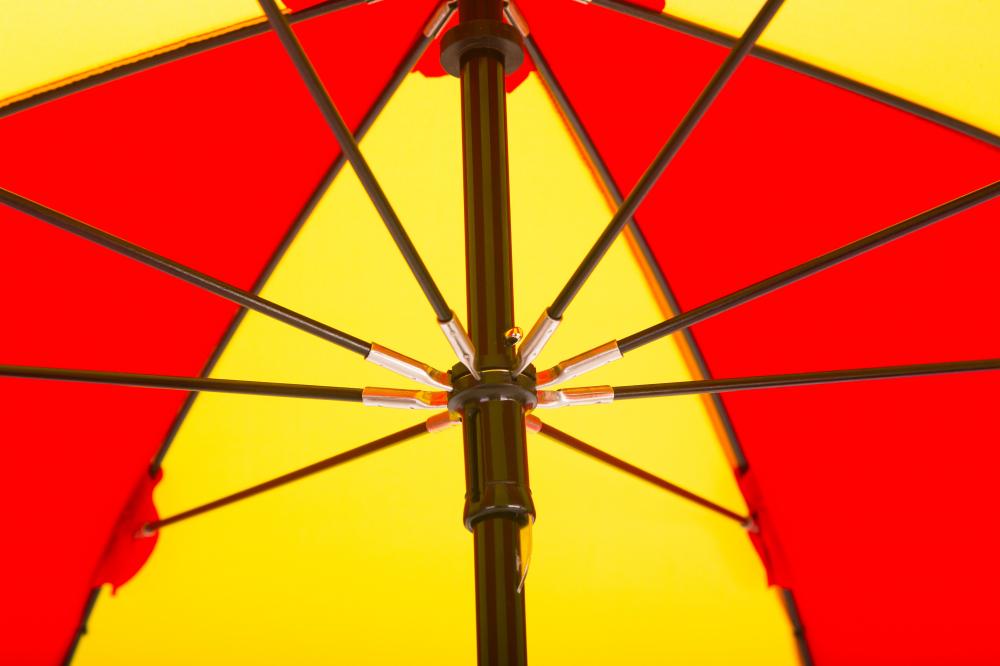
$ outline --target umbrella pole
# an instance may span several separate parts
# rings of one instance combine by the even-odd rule
[[[462,401],[467,486],[465,521],[474,538],[478,658],[479,665],[518,665],[527,663],[522,559],[527,560],[527,541],[522,554],[522,530],[528,530],[534,514],[528,486],[524,408],[528,401],[511,372],[514,361],[513,337],[507,334],[514,326],[513,287],[504,77],[523,59],[519,33],[502,22],[503,0],[459,0],[459,24],[445,35],[442,45],[442,64],[461,80],[464,172],[467,296],[469,331],[478,353],[481,380],[472,380],[458,365],[453,372],[456,394],[468,393],[470,399]]]

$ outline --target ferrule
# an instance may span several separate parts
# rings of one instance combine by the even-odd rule
[[[594,404],[607,404],[614,401],[614,389],[610,386],[592,386],[586,387],[570,388],[552,391],[538,391],[538,398],[537,407],[542,408],[548,408]]]
[[[475,346],[456,315],[453,311],[450,320],[438,323],[460,362],[468,368],[473,377],[479,379],[480,375],[476,366],[477,356]]]
[[[448,392],[443,391],[431,391],[373,387],[365,387],[362,392],[362,404],[369,406],[385,407],[400,409],[439,409],[447,407]]]
[[[423,384],[446,390],[451,390],[451,381],[448,373],[437,370],[426,364],[372,342],[370,351],[365,360],[403,376]]]
[[[462,423],[462,418],[460,414],[449,411],[445,411],[434,415],[427,419],[426,424],[427,432],[432,433],[448,429],[453,426],[458,425]]]
[[[542,388],[574,378],[604,365],[620,359],[623,355],[616,340],[603,345],[561,362],[552,368],[539,372],[537,376],[537,387]]]
[[[554,333],[562,320],[552,319],[545,310],[531,329],[519,348],[519,358],[512,374],[516,376],[523,372],[532,361],[537,357]]]
[[[426,25],[423,32],[426,37],[430,39],[434,39],[439,36],[454,11],[454,7],[452,7],[450,2],[443,2],[438,7]]]
[[[516,6],[512,2],[508,2],[504,10],[506,16],[510,22],[520,33],[523,37],[527,37],[530,32],[527,24],[523,16]]]

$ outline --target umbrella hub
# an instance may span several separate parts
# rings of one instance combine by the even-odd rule
[[[535,368],[531,366],[515,378],[510,369],[485,369],[480,371],[481,378],[476,379],[463,364],[456,364],[451,371],[453,389],[449,395],[448,404],[449,411],[463,413],[467,405],[494,400],[518,402],[524,409],[534,409],[537,405]]]
[[[520,33],[515,27],[496,20],[483,19],[464,21],[448,31],[442,39],[440,61],[446,71],[454,77],[460,77],[463,61],[471,54],[487,54],[500,60],[504,65],[505,74],[509,75],[520,67],[524,60],[523,41]]]
[[[453,390],[449,398],[449,411],[461,413],[465,432],[467,493],[463,520],[470,531],[479,522],[489,518],[504,517],[523,527],[534,521],[535,511],[528,482],[526,461],[524,412],[536,407],[535,375],[533,366],[515,378],[509,368],[481,369],[479,380],[472,376],[464,365],[458,363],[452,370]]]

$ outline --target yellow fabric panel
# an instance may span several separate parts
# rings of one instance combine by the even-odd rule
[[[470,664],[476,658],[472,539],[460,522],[465,488],[459,427],[406,443],[272,493],[164,530],[149,564],[115,596],[99,600],[77,664]],[[536,435],[529,443],[532,484],[539,513],[527,586],[529,656],[536,664],[796,664],[791,628],[741,528]],[[444,367],[453,362],[432,315],[352,172],[342,173],[269,282],[264,296]],[[202,394],[166,460],[166,475],[155,498],[166,515],[327,456],[416,422],[423,414],[315,401]],[[522,326],[530,325],[612,213],[534,74],[509,99],[517,309]],[[458,82],[412,75],[403,85],[362,146],[450,303],[465,303]],[[738,509],[740,496],[702,402],[683,398],[540,413],[553,424]],[[353,385],[406,385],[392,375],[296,330],[251,314],[228,346],[216,376]],[[586,286],[545,356],[549,362],[659,318],[656,302],[626,242],[619,241]],[[595,381],[639,381],[689,378],[678,349],[669,339],[594,375]]]
[[[107,0],[84,2],[77,0],[0,0],[0,52],[5,66],[0,69],[0,106],[57,82],[80,77],[117,61],[129,60],[152,51],[168,50],[218,31],[226,31],[263,15],[255,0]]]
[[[900,96],[1000,135],[1000,2],[984,0],[787,0],[761,40],[763,45]],[[762,4],[763,0],[667,0],[666,12],[735,35],[740,34]]]

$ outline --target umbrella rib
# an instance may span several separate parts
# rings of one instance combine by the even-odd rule
[[[0,119],[119,79],[192,56],[269,32],[269,26],[263,18],[260,22],[242,27],[164,52],[158,52],[141,59],[125,62],[119,65],[111,64],[109,69],[95,73],[85,78],[70,81],[62,85],[41,90],[29,96],[0,107]],[[326,0],[315,5],[289,15],[288,20],[293,24],[362,4],[370,4],[371,0]]]
[[[345,164],[346,160],[342,152],[333,162],[309,197],[273,254],[267,265],[251,289],[252,293],[259,294],[296,236]],[[434,39],[439,30],[429,29],[421,32],[396,70],[373,104],[365,114],[355,133],[358,140],[365,136],[406,77],[411,72]],[[156,475],[180,427],[194,403],[198,393],[191,393],[180,410],[150,466],[150,475]],[[202,376],[209,375],[249,310],[240,308],[203,368]],[[444,25],[455,10],[449,5],[440,25]],[[292,19],[299,14],[292,14]]]
[[[308,398],[362,403],[363,399],[363,389],[324,386],[198,377],[189,377],[42,367],[5,365],[0,365],[0,377],[7,377],[147,388],[283,397]]]
[[[190,377],[28,366],[0,365],[0,377],[8,377],[148,388],[298,398],[307,398],[361,403],[365,405],[399,409],[438,409],[447,406],[450,394],[446,391],[374,387],[354,388],[198,377]]]
[[[525,47],[540,77],[588,158],[607,192],[616,206],[620,206],[624,198],[612,176],[608,166],[551,68],[536,40],[530,33],[515,4],[510,2],[506,12],[508,19],[513,25],[523,26],[522,33]],[[653,254],[643,233],[633,216],[627,220],[627,227],[632,234],[667,303],[670,312],[675,313],[680,311],[675,295]],[[748,462],[737,437],[726,407],[718,396],[712,395],[710,398],[726,436],[737,469],[742,470],[748,468]],[[682,333],[698,372],[703,377],[710,377],[710,372],[699,347],[690,330],[684,329]]]
[[[68,666],[70,665],[82,639],[88,633],[88,623],[100,594],[101,587],[94,587],[89,592],[78,624],[71,641],[63,658],[62,666]]]
[[[756,44],[751,51],[751,55],[768,62],[882,103],[1000,148],[1000,136],[935,110],[823,68]],[[718,45],[729,49],[737,39],[726,34],[681,18],[619,0],[581,0],[586,4],[590,4]]]
[[[615,400],[676,395],[732,392],[745,390],[822,385],[859,381],[931,376],[1000,370],[1000,359],[978,360],[908,365],[773,375],[726,379],[715,379],[618,387],[614,387]]]
[[[976,360],[920,364],[772,375],[719,379],[711,379],[613,387],[604,386],[573,388],[539,392],[539,407],[551,407],[578,404],[595,404],[629,399],[713,393],[724,393],[748,390],[826,385],[848,382],[933,376],[963,373],[995,371],[1000,370],[1000,359]]]
[[[129,258],[156,269],[238,304],[298,328],[360,355],[367,356],[372,346],[355,337],[257,296],[240,288],[217,279],[52,209],[0,187],[0,202],[16,210]]]
[[[290,325],[360,355],[368,361],[411,379],[441,388],[450,388],[450,379],[447,375],[425,364],[374,343],[367,343],[349,334],[184,265],[78,220],[4,189],[0,188],[0,203],[110,250],[269,317]]]
[[[1000,180],[830,252],[682,314],[676,316],[623,339],[618,345],[623,354],[677,331],[703,321],[737,306],[825,270],[842,262],[884,245],[937,222],[974,207],[1000,195]]]
[[[411,439],[431,431],[427,422],[422,422],[407,428],[296,470],[176,514],[141,525],[137,536],[149,536],[166,526],[178,523],[249,498],[302,479]]]
[[[540,387],[562,382],[607,363],[621,358],[623,354],[704,321],[740,305],[782,288],[879,247],[992,199],[1000,195],[1000,180],[979,189],[789,269],[686,312],[678,314],[619,341],[612,341],[574,357],[538,374]]]
[[[783,4],[783,0],[767,0],[688,111],[675,130],[626,198],[577,269],[521,345],[521,357],[515,371],[520,372],[538,355],[573,299],[645,198],[652,190],[662,174],[721,92],[747,54]]]
[[[146,58],[125,64],[55,88],[48,89],[0,108],[0,119],[136,73],[269,32],[268,23],[261,22]],[[424,31],[375,103],[361,122],[357,133],[360,138],[366,133],[387,102],[436,36],[435,32]],[[291,227],[252,289],[253,293],[258,293],[295,235],[344,164],[342,153],[328,170]],[[288,16],[288,21],[293,24],[371,1],[369,0],[327,0]],[[156,475],[179,428],[190,409],[198,393],[193,391],[187,398],[162,445],[151,463],[150,474]],[[229,340],[235,332],[248,310],[241,307],[203,370],[203,375],[209,374]],[[95,588],[92,592],[73,641],[64,658],[65,665],[71,663],[80,639],[86,632],[87,619],[100,590]],[[454,11],[454,7],[449,4],[444,24]]]
[[[625,461],[588,444],[542,421],[536,417],[529,416],[529,428],[568,447],[633,476],[643,480],[672,494],[738,523],[745,528],[753,528],[753,522],[751,518],[733,511]]]
[[[436,315],[439,323],[459,359],[476,374],[473,345],[432,277],[361,151],[359,146],[286,19],[274,0],[258,0],[278,38],[353,169]],[[444,2],[442,11],[448,11],[449,5]]]
[[[791,624],[794,638],[795,638],[802,666],[814,666],[814,660],[812,656],[804,625],[803,624],[796,600],[792,591],[787,588],[779,588],[782,598],[784,608]]]

